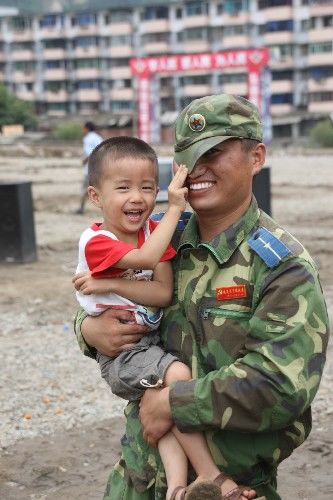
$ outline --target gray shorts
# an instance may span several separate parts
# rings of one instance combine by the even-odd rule
[[[130,401],[140,399],[143,395],[146,388],[151,387],[158,387],[163,384],[165,373],[171,363],[178,360],[174,355],[165,352],[159,345],[160,341],[159,334],[155,331],[145,336],[133,347],[123,352],[116,358],[113,358],[97,353],[97,360],[100,366],[102,376],[111,388],[113,394]]]

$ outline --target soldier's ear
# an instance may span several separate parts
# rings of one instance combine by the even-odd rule
[[[259,143],[250,151],[251,159],[252,171],[252,175],[254,175],[258,174],[264,165],[266,157],[266,147],[263,143]]]

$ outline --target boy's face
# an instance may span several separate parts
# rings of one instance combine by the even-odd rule
[[[157,182],[156,167],[150,159],[126,157],[118,160],[106,160],[103,169],[104,172],[98,188],[90,186],[88,189],[89,196],[95,205],[102,209],[104,219],[103,228],[112,232],[121,240],[126,241],[133,242],[139,230],[144,224],[154,208],[156,198],[158,191]]]

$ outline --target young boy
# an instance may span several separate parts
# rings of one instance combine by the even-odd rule
[[[173,291],[173,278],[170,260],[176,254],[169,243],[186,204],[187,189],[184,185],[187,175],[187,168],[181,164],[169,187],[169,202],[167,211],[158,224],[148,218],[154,209],[158,186],[158,163],[154,150],[142,140],[129,137],[115,137],[105,141],[95,148],[89,159],[89,181],[88,194],[91,201],[102,210],[103,222],[94,224],[81,235],[79,246],[79,262],[74,280],[79,304],[91,315],[99,314],[108,308],[119,308],[131,311],[134,322],[148,326],[150,330],[136,345],[113,358],[98,353],[97,357],[103,377],[111,387],[113,393],[127,400],[140,399],[145,388],[166,386],[177,380],[190,380],[191,370],[171,354],[162,350],[159,345],[159,336],[157,330],[162,313],[161,308],[170,304]],[[198,433],[183,434],[175,427],[159,441],[158,448],[165,469],[168,487],[166,500],[185,498],[232,498],[245,500],[255,496],[254,490],[238,488],[230,478],[225,481],[225,477],[215,465],[203,435]],[[187,456],[199,478],[187,488]],[[204,496],[206,487],[211,496]]]

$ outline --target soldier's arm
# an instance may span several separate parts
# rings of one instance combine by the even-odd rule
[[[92,358],[96,358],[97,349],[101,353],[111,357],[119,355],[122,351],[131,347],[137,343],[148,330],[146,326],[135,324],[129,324],[128,322],[133,320],[130,311],[122,310],[109,309],[98,316],[89,316],[82,308],[77,314],[74,323],[74,329],[79,346],[83,354]]]
[[[305,260],[294,258],[283,263],[276,269],[270,271],[262,285],[260,299],[249,325],[249,333],[244,352],[234,363],[211,372],[203,378],[187,382],[178,381],[170,388],[170,400],[172,415],[177,426],[182,432],[217,427],[229,430],[248,432],[255,432],[282,428],[292,422],[308,408],[316,393],[322,375],[328,338],[328,320],[326,307],[316,270]]]

